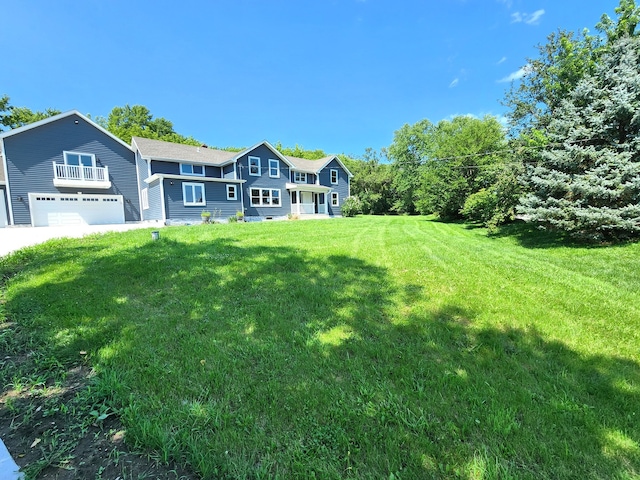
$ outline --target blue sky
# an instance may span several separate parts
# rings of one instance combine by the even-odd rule
[[[106,116],[114,106],[141,104],[147,106],[155,117],[164,117],[173,122],[176,131],[215,146],[250,146],[262,140],[360,156],[368,146],[377,149],[391,144],[394,132],[404,124],[427,118],[434,123],[458,114],[503,116],[505,110],[500,101],[512,78],[536,52],[535,46],[559,28],[576,31],[593,28],[604,12],[612,17],[619,0],[281,0],[141,1],[100,0],[4,1],[0,37],[2,52],[0,94],[9,94],[12,104],[39,110],[49,107],[65,111],[74,109],[93,116]]]

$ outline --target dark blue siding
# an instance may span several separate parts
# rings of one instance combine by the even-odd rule
[[[225,219],[236,214],[236,212],[242,210],[240,200],[234,201],[230,201],[226,199],[226,184],[219,182],[199,182],[190,180],[185,183],[201,183],[205,185],[205,192],[206,206],[184,206],[183,201],[183,196],[182,181],[165,179],[164,186],[167,219],[178,220],[200,220],[202,210],[208,210],[214,214],[214,210],[219,210],[219,218]],[[240,195],[240,185],[238,185],[238,198]]]
[[[49,193],[76,193],[80,190],[84,193],[115,194],[124,195],[125,221],[140,221],[139,203],[134,153],[130,150],[77,115],[70,115],[60,119],[5,138],[4,142],[8,171],[8,181],[11,187],[14,220],[16,224],[31,224],[28,200],[28,192]],[[110,189],[56,188],[53,184],[53,161],[63,163],[63,154],[65,150],[95,154],[97,166],[109,166],[109,180],[112,184]]]
[[[235,163],[232,163],[232,164],[224,166],[223,169],[223,178],[231,179],[235,179]]]
[[[161,173],[165,174],[180,175],[180,168],[179,163],[153,160],[151,162],[151,168],[152,174]]]
[[[330,186],[334,192],[338,192],[339,207],[333,207],[331,204],[331,194],[328,195],[328,207],[330,215],[341,215],[341,207],[343,203],[349,195],[349,184],[350,180],[346,171],[342,168],[338,162],[334,159],[321,170],[319,174],[320,182],[321,185]],[[338,170],[338,185],[331,184],[330,169],[334,169]]]
[[[307,173],[306,176],[306,182],[302,183],[295,182],[294,179],[295,177],[293,169],[290,174],[290,179],[291,183],[306,184],[315,184],[316,180],[316,175],[311,173]]]
[[[154,160],[151,162],[152,168],[152,174],[162,174],[181,175],[180,170],[180,162],[174,162],[166,161]],[[221,171],[221,167],[208,165],[205,165],[205,176],[212,178],[222,178]]]
[[[276,154],[265,145],[260,145],[250,152],[244,155],[238,159],[238,170],[240,178],[247,181],[242,186],[243,190],[245,209],[245,215],[249,217],[254,216],[284,216],[291,212],[290,196],[286,188],[286,184],[289,180],[290,176],[289,166],[278,158]],[[251,207],[250,198],[250,188],[259,188],[280,189],[281,207]],[[259,157],[261,161],[261,176],[250,176],[248,168],[248,156]],[[280,178],[269,178],[269,159],[279,160],[280,169]]]

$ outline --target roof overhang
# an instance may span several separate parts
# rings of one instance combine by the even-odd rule
[[[245,183],[247,180],[243,180],[220,178],[206,177],[169,174],[156,173],[145,179],[144,180],[145,183],[149,184],[157,180],[167,179],[184,180],[192,182],[196,181],[199,182],[208,182],[233,184],[234,183],[238,184]]]
[[[313,184],[304,184],[286,183],[286,189],[290,191],[303,191],[319,193],[329,193],[333,188],[325,186]]]

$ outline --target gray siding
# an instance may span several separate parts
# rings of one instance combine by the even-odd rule
[[[125,221],[140,221],[138,187],[136,179],[135,157],[133,152],[77,115],[70,115],[63,118],[5,138],[4,142],[8,171],[8,181],[11,187],[14,220],[16,224],[31,224],[28,200],[28,192],[49,193],[87,193],[124,195]],[[109,166],[109,179],[113,185],[108,189],[58,188],[53,185],[53,161],[63,163],[63,154],[65,150],[95,154],[97,166]]]
[[[245,215],[249,217],[258,216],[284,216],[291,212],[290,196],[286,188],[286,184],[289,180],[290,176],[290,170],[288,165],[280,160],[266,145],[260,145],[250,152],[244,155],[238,159],[238,170],[240,179],[247,180],[242,186],[243,190],[245,209]],[[279,189],[281,198],[281,207],[252,207],[250,200],[250,188],[260,188]],[[248,156],[259,157],[261,161],[261,176],[250,176],[248,168]],[[269,178],[269,159],[279,160],[280,169],[280,178]]]
[[[149,188],[149,185],[144,181],[148,176],[148,171],[147,164],[145,160],[141,158],[140,154],[136,151],[135,155],[136,169],[138,176],[138,184],[139,192],[146,188]],[[140,205],[141,213],[141,220],[151,220],[150,215],[149,209],[145,210]],[[149,202],[151,206],[151,200],[149,197]]]
[[[163,220],[162,215],[162,205],[161,182],[160,180],[156,180],[148,185],[149,190],[148,194],[149,198],[149,209],[143,211],[145,220]]]
[[[242,210],[242,205],[239,198],[237,201],[230,201],[226,199],[226,184],[218,182],[199,182],[190,180],[186,183],[201,183],[205,185],[205,192],[206,206],[185,206],[183,202],[183,196],[182,181],[165,179],[164,182],[164,190],[167,219],[174,220],[192,220],[197,221],[201,220],[201,211],[206,210],[213,212],[216,210],[220,210],[219,217],[225,219],[236,214],[236,212]],[[238,185],[238,196],[240,199],[240,185]]]
[[[331,204],[331,194],[329,194],[327,200],[329,212],[330,215],[341,215],[341,207],[349,194],[349,184],[350,180],[346,171],[342,168],[338,162],[334,159],[319,172],[320,184],[331,187],[333,191],[338,193],[339,207],[333,207]],[[331,184],[330,169],[334,169],[338,170],[338,185]]]

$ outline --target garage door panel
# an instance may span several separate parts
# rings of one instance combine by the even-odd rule
[[[124,208],[123,197],[118,195],[54,194],[29,194],[32,222],[34,226],[97,224],[119,224],[124,223]]]

